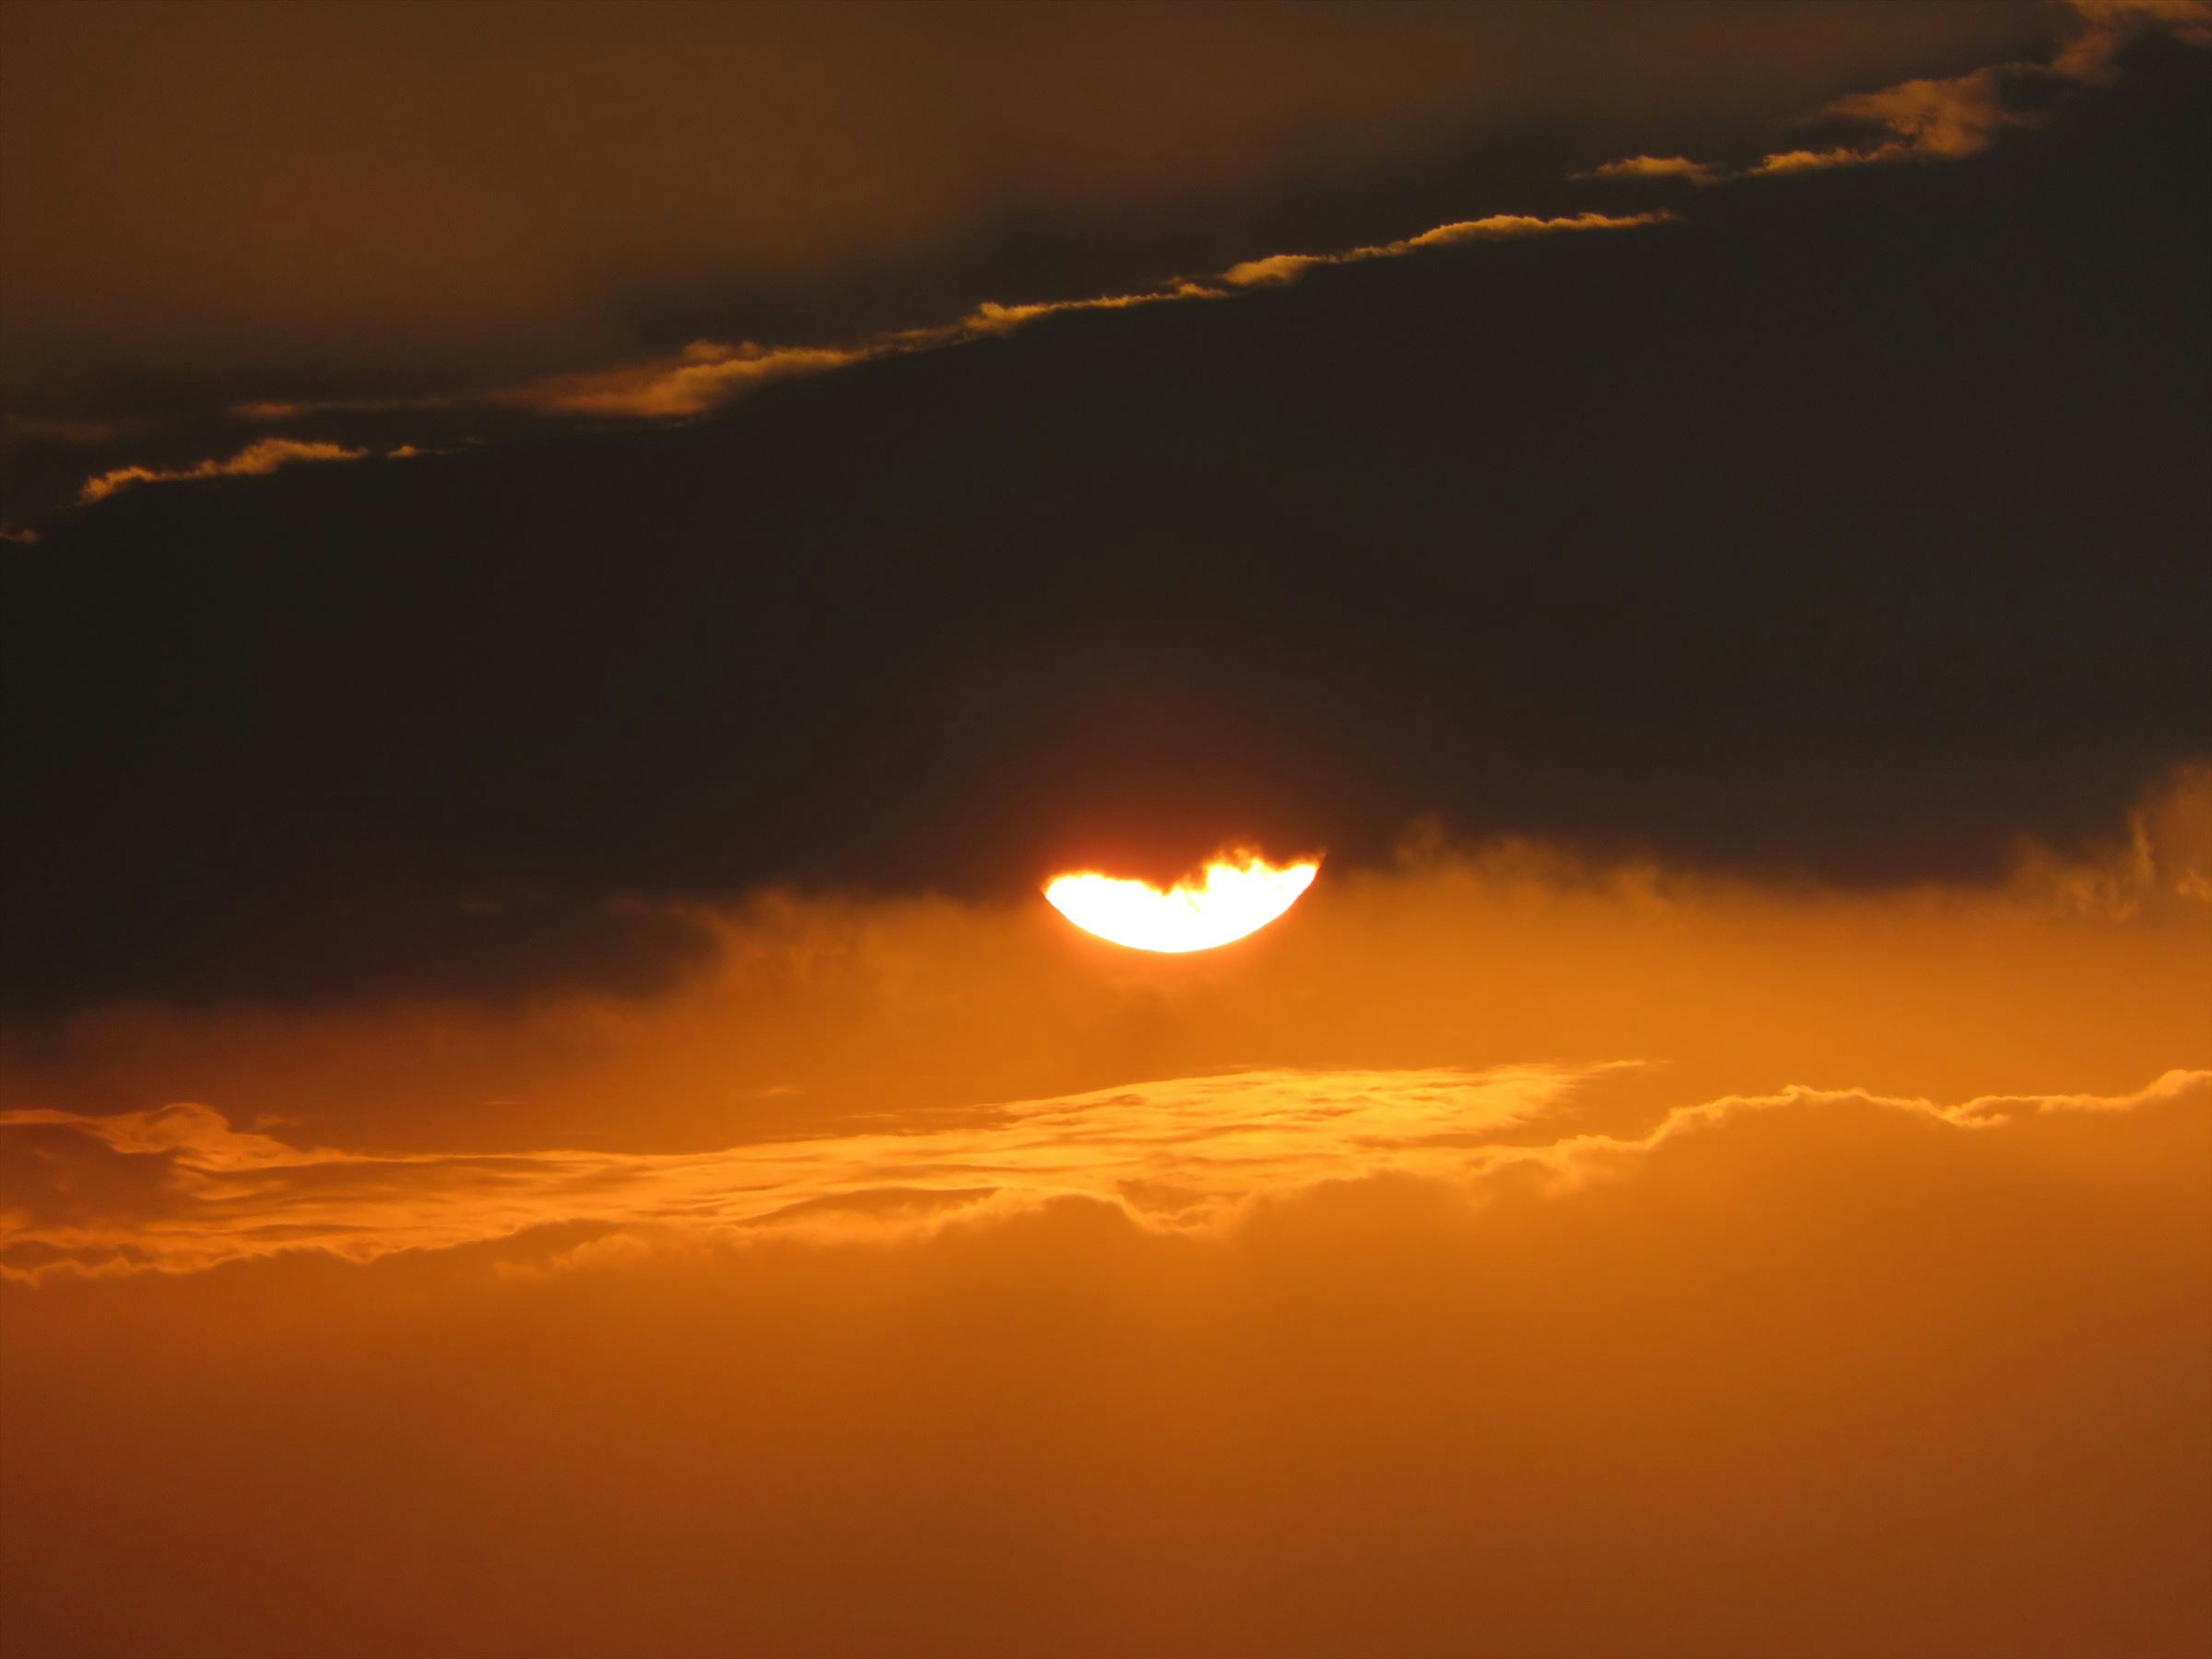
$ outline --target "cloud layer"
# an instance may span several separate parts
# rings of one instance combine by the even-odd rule
[[[1674,1108],[1639,1138],[1586,1133],[1512,1138],[1506,1133],[1559,1115],[1578,1082],[1609,1068],[1533,1066],[1495,1071],[1252,1073],[1133,1085],[1076,1097],[953,1111],[951,1128],[913,1115],[880,1133],[778,1141],[700,1154],[651,1156],[562,1150],[503,1156],[358,1154],[234,1130],[219,1112],[189,1104],[103,1117],[35,1109],[0,1113],[0,1169],[8,1172],[0,1227],[0,1273],[33,1283],[58,1273],[191,1272],[296,1250],[326,1253],[358,1264],[406,1250],[447,1249],[580,1227],[677,1243],[730,1242],[763,1227],[884,1236],[1083,1199],[1113,1207],[1139,1225],[1179,1233],[1218,1231],[1264,1204],[1329,1183],[1407,1176],[1445,1183],[1479,1202],[1487,1182],[1533,1176],[1562,1188],[1619,1172],[1624,1162],[1748,1109],[1867,1108],[1909,1113],[1961,1130],[1989,1130],[2021,1114],[2125,1113],[2147,1106],[2212,1106],[2212,1071],[2174,1069],[2125,1094],[1984,1095],[1954,1104],[1803,1086]]]
[[[2195,46],[2212,45],[2212,6],[2204,0],[2069,0],[2075,27],[2049,61],[1990,64],[1960,75],[1908,80],[1878,90],[1846,94],[1823,106],[1812,119],[1871,126],[1889,135],[1878,142],[1774,151],[1735,173],[1675,156],[1634,155],[1577,175],[1593,179],[1680,178],[1702,185],[1729,179],[1807,173],[1880,163],[1958,161],[1981,152],[2003,131],[2033,126],[2055,94],[2110,82],[2126,48],[2150,34],[2166,34]]]
[[[1647,1147],[1577,1161],[1592,1179],[1560,1189],[1558,1119],[1479,1129],[1475,1146],[1346,1146],[1328,1106],[1461,1121],[1438,1079],[1193,1083],[1046,1109],[1115,1127],[1221,1127],[1197,1102],[1312,1102],[1253,1167],[1263,1186],[1292,1147],[1326,1152],[1229,1229],[1193,1235],[1085,1195],[915,1218],[912,1196],[714,1237],[684,1206],[722,1191],[663,1164],[646,1185],[662,1213],[638,1233],[584,1224],[461,1249],[400,1251],[363,1267],[313,1248],[210,1271],[0,1285],[10,1340],[0,1349],[0,1581],[21,1651],[431,1656],[810,1653],[1632,1656],[1665,1651],[1837,1659],[1874,1652],[2184,1659],[2212,1632],[2201,1571],[2208,1488],[2212,1141],[2202,1079],[2087,1112],[2010,1099],[1960,1115],[1845,1094],[1709,1103]],[[268,1172],[258,1151],[185,1206],[188,1228],[253,1215],[257,1181],[289,1188],[285,1212],[311,1212],[316,1165]],[[496,1170],[383,1170],[469,1195],[463,1213],[496,1208]],[[1475,1182],[1393,1171],[1411,1153],[1447,1170],[1487,1146],[1499,1164]],[[1237,1141],[1203,1133],[1176,1164],[1211,1170]],[[359,1204],[368,1170],[337,1167],[332,1203]],[[1527,1103],[1528,1085],[1490,1079],[1491,1103]],[[574,1182],[551,1210],[590,1211],[592,1184]],[[520,1165],[518,1192],[544,1198],[550,1172]],[[128,1545],[131,1594],[115,1593],[115,1551]],[[1135,1148],[1076,1139],[1125,1168]]]

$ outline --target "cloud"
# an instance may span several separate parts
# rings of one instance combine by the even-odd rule
[[[1996,66],[1946,79],[1912,81],[1876,92],[1844,97],[1828,106],[1827,114],[1876,124],[1893,133],[1904,151],[1916,156],[1949,160],[1971,155],[1984,149],[1999,130],[2020,118],[2008,113],[2002,104],[2003,80],[2013,66]]]
[[[914,1121],[890,1130],[663,1156],[561,1150],[500,1156],[360,1156],[327,1148],[295,1150],[264,1134],[239,1132],[208,1107],[182,1105],[101,1119],[39,1109],[0,1114],[0,1133],[27,1134],[37,1150],[27,1179],[11,1182],[11,1206],[32,1218],[0,1237],[0,1264],[190,1271],[283,1249],[315,1249],[366,1261],[403,1249],[452,1248],[574,1223],[720,1232],[764,1224],[814,1224],[833,1206],[862,1207],[889,1196],[1021,1208],[1072,1196],[1117,1204],[1144,1222],[1176,1231],[1210,1230],[1252,1200],[1326,1178],[1462,1162],[1468,1142],[1549,1109],[1580,1073],[1534,1066],[1495,1073],[1253,1073],[1155,1083],[960,1111],[943,1130]],[[70,1139],[96,1157],[158,1162],[167,1182],[165,1212],[130,1218],[70,1211],[75,1193],[106,1190],[73,1176]]]
[[[2190,911],[2212,902],[2212,763],[2190,763],[2174,766],[2129,814],[2125,838],[2107,842],[2092,857],[2066,857],[2029,841],[2020,848],[2014,880],[2018,889],[2068,913],[2122,921],[2162,910]]]
[[[1573,175],[1579,179],[1681,177],[1703,185],[1729,178],[1780,175],[1910,161],[1953,161],[1979,154],[2002,131],[2035,125],[2037,113],[2011,106],[2021,88],[2106,81],[2124,47],[2146,33],[2160,33],[2197,46],[2212,45],[2212,4],[2206,0],[2069,0],[2076,28],[2048,63],[2008,62],[1989,64],[1959,76],[1911,79],[1871,92],[1844,95],[1826,104],[1813,118],[1866,124],[1891,135],[1878,143],[1772,151],[1749,167],[1731,173],[1680,157],[1632,156]]]
[[[1407,1176],[1444,1183],[1478,1199],[1486,1182],[1533,1174],[1571,1188],[1746,1112],[1857,1108],[1899,1112],[1962,1130],[1992,1129],[2022,1114],[2124,1114],[2151,1104],[2212,1103],[2212,1071],[2171,1069],[2140,1089],[2122,1094],[1982,1095],[1953,1105],[1854,1089],[1791,1088],[1674,1107],[1643,1136],[1577,1133],[1534,1140],[1510,1133],[1561,1114],[1577,1087],[1616,1066],[1542,1065],[1490,1071],[1264,1071],[1154,1082],[960,1111],[945,1128],[914,1117],[886,1130],[660,1155],[565,1149],[505,1154],[372,1154],[292,1146],[268,1134],[236,1130],[219,1112],[190,1103],[102,1117],[44,1109],[0,1112],[9,1210],[0,1226],[0,1273],[33,1281],[59,1273],[193,1272],[282,1253],[314,1250],[365,1263],[402,1251],[454,1249],[578,1226],[721,1239],[760,1230],[910,1231],[969,1211],[1021,1214],[1073,1199],[1107,1205],[1141,1227],[1177,1234],[1216,1233],[1252,1211],[1327,1183]]]
[[[1894,136],[1884,142],[1864,147],[1840,146],[1819,150],[1796,149],[1770,154],[1737,176],[1772,175],[1906,161],[1955,161],[1980,153],[2003,129],[2033,125],[2033,117],[2008,108],[2007,93],[2017,82],[2050,78],[2059,71],[2029,64],[1989,66],[1960,76],[1911,81],[1875,92],[1845,96],[1824,107],[1820,116],[1876,125]]]
[[[1712,183],[1717,176],[1706,165],[1680,155],[1663,156],[1637,155],[1613,161],[1571,175],[1577,179],[1657,178],[1680,178],[1695,184]]]
[[[1675,215],[1659,211],[1626,216],[1611,216],[1592,212],[1555,217],[1503,214],[1441,225],[1416,235],[1383,244],[1358,247],[1338,253],[1319,255],[1283,254],[1239,263],[1222,273],[1220,279],[1234,287],[1247,288],[1289,282],[1317,267],[1397,258],[1432,247],[1588,231],[1626,229],[1672,222]]]
[[[682,418],[703,415],[769,381],[836,370],[860,363],[1006,334],[1048,316],[1094,311],[1115,311],[1182,299],[1221,297],[1202,284],[1178,282],[1153,291],[1067,301],[1006,304],[986,301],[951,325],[907,328],[849,346],[763,346],[750,342],[737,345],[697,340],[673,356],[607,370],[560,375],[492,395],[488,401],[542,413],[647,419]]]
[[[699,416],[769,381],[848,368],[860,363],[1009,334],[1047,318],[1228,297],[1235,290],[1286,282],[1316,266],[1395,258],[1431,247],[1579,231],[1627,228],[1667,222],[1674,216],[1656,211],[1627,216],[1589,213],[1553,218],[1504,214],[1439,226],[1403,240],[1324,255],[1284,254],[1237,263],[1212,278],[1174,278],[1152,289],[1064,301],[1017,303],[984,302],[950,325],[908,328],[849,346],[768,346],[698,341],[672,356],[607,370],[557,376],[494,395],[489,401],[548,414],[656,419]]]
[[[12,1646],[27,1653],[438,1655],[1048,1653],[1115,1654],[1463,1656],[1963,1652],[2180,1659],[2205,1645],[2202,1540],[2211,1520],[2211,1126],[2203,1086],[2106,1113],[2021,1111],[1972,1128],[1903,1102],[1821,1095],[1729,1104],[1644,1148],[1577,1159],[1570,1182],[1553,1157],[1624,1072],[1585,1078],[1549,1113],[1504,1125],[1466,1097],[1470,1144],[1360,1148],[1316,1112],[1261,1146],[1262,1179],[1305,1150],[1311,1183],[1254,1200],[1234,1225],[1176,1228],[1172,1194],[992,1203],[947,1183],[919,1195],[892,1183],[762,1226],[714,1227],[726,1186],[646,1227],[577,1225],[353,1263],[313,1243],[209,1271],[0,1282],[0,1513]],[[1140,1131],[1214,1123],[1198,1091],[1218,1087],[1226,1127],[1299,1082],[1194,1079],[1059,1110]],[[331,1180],[331,1216],[361,1204],[374,1170],[223,1172],[189,1210],[254,1215],[257,1182],[281,1182],[295,1222]],[[1330,1099],[1390,1123],[1436,1084],[1379,1076]],[[1469,1158],[1485,1149],[1534,1155],[1471,1180],[1391,1169],[1402,1158]],[[1241,1148],[1201,1134],[1188,1152],[1210,1180],[1241,1180]],[[1169,1146],[1103,1144],[1077,1127],[1070,1155],[1119,1164]],[[496,1201],[495,1172],[446,1170],[474,1211]],[[385,1201],[423,1198],[428,1174],[386,1166]],[[550,1174],[524,1168],[518,1207],[541,1208]],[[580,1177],[550,1207],[591,1208],[599,1194]],[[905,1127],[991,1141],[984,1121]],[[171,1214],[113,1180],[106,1202]],[[80,1203],[98,1172],[67,1143]]]
[[[1239,289],[1288,280],[1312,267],[1397,257],[1431,247],[1596,229],[1620,229],[1668,222],[1674,216],[1656,211],[1627,216],[1589,213],[1553,218],[1504,214],[1440,226],[1402,240],[1328,255],[1282,255],[1237,264],[1212,279],[1170,279],[1155,289],[1073,300],[1012,303],[986,301],[949,325],[907,328],[847,345],[770,345],[697,340],[672,355],[605,369],[553,375],[466,399],[256,402],[235,405],[232,413],[255,421],[288,421],[313,416],[453,409],[458,402],[562,417],[684,420],[709,413],[746,392],[777,380],[819,374],[880,359],[1003,336],[1049,317],[1223,298]],[[135,465],[114,469],[86,482],[80,498],[88,504],[134,483],[266,473],[292,461],[358,459],[370,451],[264,438],[230,459],[167,471]]]
[[[279,438],[265,438],[255,441],[227,459],[208,459],[184,468],[156,469],[134,465],[113,469],[85,481],[79,498],[87,504],[103,500],[122,489],[143,483],[197,480],[219,477],[264,476],[295,464],[360,459],[373,453],[368,449],[320,441],[304,441]]]
[[[609,370],[553,376],[495,396],[492,400],[551,414],[652,418],[690,417],[718,406],[743,392],[775,380],[849,366],[878,354],[867,348],[730,345],[704,340],[695,342],[673,356]]]
[[[1960,76],[1911,81],[1875,92],[1844,96],[1824,107],[1820,117],[1873,125],[1893,136],[1870,146],[1838,146],[1818,150],[1800,149],[1769,154],[1735,177],[1772,175],[1910,161],[1952,161],[1980,153],[2003,129],[2033,125],[2033,116],[2008,108],[2007,94],[2017,82],[2050,78],[2057,71],[2038,65],[2013,64],[1989,66]]]
[[[1864,150],[1840,146],[1820,150],[1798,149],[1769,154],[1740,176],[1795,173],[1862,166],[1877,161],[1903,159],[1906,153],[1903,147],[1883,147],[1879,150]]]
[[[2191,46],[2212,47],[2212,0],[2066,0],[2068,8],[2083,24],[2051,65],[2060,74],[2087,81],[2102,80],[2112,74],[2119,54],[2132,41],[2146,34],[2166,33]]]

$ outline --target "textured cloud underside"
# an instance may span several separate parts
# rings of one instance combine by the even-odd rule
[[[1709,1131],[1743,1113],[1771,1110],[1895,1112],[1951,1132],[2001,1131],[2014,1119],[2063,1113],[2116,1114],[2177,1102],[2197,1109],[2212,1098],[2212,1071],[2171,1069],[2132,1094],[1986,1096],[1949,1105],[1856,1090],[1802,1087],[1675,1107],[1641,1136],[1577,1132],[1571,1116],[1577,1086],[1622,1064],[1462,1070],[1263,1071],[1187,1079],[909,1118],[899,1129],[769,1142],[703,1153],[660,1155],[558,1150],[496,1156],[372,1154],[293,1146],[191,1103],[102,1118],[52,1109],[0,1113],[0,1146],[12,1198],[0,1231],[0,1273],[29,1279],[61,1273],[190,1272],[285,1252],[317,1251],[356,1261],[503,1240],[541,1228],[586,1226],[648,1236],[733,1238],[764,1229],[881,1236],[932,1230],[953,1217],[1024,1212],[1070,1198],[1106,1205],[1147,1230],[1217,1232],[1262,1203],[1335,1182],[1406,1176],[1439,1182],[1475,1201],[1496,1182],[1531,1180],[1559,1191],[1626,1169],[1680,1135]]]

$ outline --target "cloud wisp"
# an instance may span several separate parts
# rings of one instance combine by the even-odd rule
[[[122,489],[144,483],[267,475],[293,465],[362,459],[377,453],[371,449],[324,441],[305,441],[267,437],[254,441],[227,459],[210,459],[185,467],[162,470],[135,465],[110,470],[85,481],[79,499],[88,504],[103,500]]]
[[[1326,255],[1285,254],[1239,263],[1223,273],[1220,280],[1239,289],[1290,281],[1315,268],[1399,258],[1429,248],[1587,231],[1626,229],[1670,222],[1675,216],[1663,210],[1625,216],[1611,216],[1592,212],[1550,218],[1506,214],[1445,224],[1408,238]]]
[[[553,375],[471,398],[246,404],[233,411],[247,419],[285,422],[335,415],[389,414],[403,410],[447,410],[473,405],[553,418],[667,422],[696,418],[765,385],[1008,334],[1049,317],[1076,313],[1115,312],[1173,302],[1227,299],[1253,287],[1289,281],[1315,268],[1399,257],[1441,246],[1592,230],[1630,228],[1669,222],[1671,213],[1656,211],[1619,216],[1589,213],[1553,218],[1504,214],[1442,225],[1408,238],[1332,254],[1282,254],[1243,262],[1208,278],[1174,278],[1154,289],[1072,300],[1012,303],[986,301],[951,324],[895,331],[847,345],[769,344],[696,340],[673,354],[605,369]],[[297,462],[361,459],[380,452],[328,442],[264,437],[230,457],[173,469],[130,465],[109,470],[85,482],[79,499],[88,505],[135,484],[265,474]],[[417,453],[405,445],[388,455]]]
[[[1628,228],[1667,222],[1673,215],[1659,211],[1621,216],[1589,213],[1553,219],[1504,214],[1443,225],[1395,241],[1322,255],[1280,254],[1239,263],[1210,277],[1176,277],[1153,289],[1072,300],[1016,303],[986,301],[952,324],[892,331],[850,347],[780,346],[696,341],[673,356],[605,371],[556,376],[495,394],[493,402],[539,414],[675,420],[705,414],[762,384],[1008,334],[1048,317],[1080,313],[1115,312],[1175,302],[1224,299],[1255,286],[1291,280],[1315,268],[1394,258],[1444,246],[1591,230]]]
[[[1571,175],[1576,179],[1662,179],[1674,178],[1698,184],[1713,183],[1720,175],[1705,164],[1681,155],[1660,156],[1639,154],[1609,162]]]
[[[496,1156],[370,1153],[293,1146],[194,1103],[103,1116],[44,1109],[0,1113],[9,1199],[0,1216],[0,1274],[21,1281],[70,1275],[191,1272],[301,1250],[363,1263],[396,1254],[490,1243],[550,1226],[710,1240],[772,1232],[893,1237],[933,1230],[950,1218],[1025,1212],[1071,1198],[1109,1206],[1143,1229],[1183,1235],[1217,1233],[1261,1204],[1330,1183],[1396,1176],[1438,1182],[1479,1199],[1483,1183],[1519,1175],[1565,1188],[1614,1172],[1671,1140],[1751,1112],[1845,1107],[1902,1113],[1958,1131],[1985,1131],[2026,1115],[2125,1113],[2147,1104],[2212,1097],[2212,1071],[2172,1069],[2131,1094],[1984,1095],[1953,1105],[1846,1087],[1726,1096],[1669,1110],[1644,1135],[1528,1133],[1569,1113],[1577,1089],[1634,1061],[1462,1070],[1265,1070],[1147,1083],[1052,1098],[901,1118],[902,1127],[672,1155],[561,1149]]]
[[[2212,4],[2204,0],[2069,0],[2081,25],[2075,37],[2048,63],[2009,62],[1990,64],[1956,76],[1920,78],[1832,100],[1809,118],[1864,124],[1885,135],[1870,142],[1772,151],[1749,166],[1733,171],[1677,156],[1632,155],[1574,175],[1585,179],[1677,178],[1698,184],[1899,162],[1956,161],[1980,153],[2003,130],[2035,125],[2038,114],[2015,106],[2022,91],[2106,83],[2113,77],[2120,54],[2132,41],[2148,33],[2163,32],[2192,45],[2212,45]]]

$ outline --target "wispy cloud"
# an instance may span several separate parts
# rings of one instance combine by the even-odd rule
[[[1955,76],[1916,79],[1832,100],[1810,118],[1865,123],[1886,135],[1872,142],[1772,151],[1749,166],[1731,172],[1681,157],[1630,156],[1575,174],[1577,179],[1681,178],[1698,184],[1887,163],[1959,160],[1981,152],[2002,130],[2033,125],[2035,115],[2011,106],[2008,97],[2021,86],[2098,82],[2109,79],[2125,46],[2144,33],[2160,31],[2197,45],[2212,45],[2212,0],[2068,0],[2080,26],[2069,43],[2047,64],[2002,62]]]
[[[448,410],[473,404],[561,418],[678,421],[702,416],[763,385],[1012,333],[1052,317],[1229,298],[1253,287],[1290,281],[1311,268],[1395,257],[1455,244],[1656,224],[1674,216],[1663,211],[1623,216],[1589,213],[1555,219],[1504,214],[1443,225],[1400,240],[1329,254],[1285,254],[1245,261],[1211,277],[1171,279],[1151,289],[1069,300],[1010,303],[987,301],[951,323],[894,331],[846,344],[769,344],[698,340],[676,353],[604,369],[555,374],[467,399],[246,403],[230,411],[240,418],[280,422],[331,414],[391,413],[408,409]],[[135,483],[264,473],[295,461],[362,459],[374,451],[264,438],[230,459],[179,469],[118,468],[87,481],[80,498],[89,503]]]
[[[1571,175],[1576,179],[1679,178],[1695,184],[1712,183],[1717,175],[1706,165],[1680,155],[1667,156],[1637,155],[1607,163]]]
[[[1050,317],[1084,313],[1114,312],[1170,303],[1223,300],[1249,288],[1292,280],[1312,268],[1390,258],[1458,243],[1511,239],[1577,231],[1626,228],[1665,222],[1670,214],[1653,212],[1623,216],[1591,213],[1552,219],[1504,215],[1443,225],[1400,240],[1329,254],[1279,254],[1240,263],[1213,276],[1173,279],[1152,289],[1071,300],[1008,304],[988,301],[948,325],[893,331],[848,346],[772,346],[699,341],[671,356],[598,372],[559,375],[495,394],[491,401],[544,414],[646,419],[685,418],[703,414],[764,383],[1011,333]]]
[[[1234,287],[1245,288],[1292,281],[1313,268],[1397,258],[1430,248],[1462,244],[1598,230],[1619,230],[1668,222],[1675,216],[1669,212],[1657,211],[1625,216],[1590,213],[1549,218],[1501,214],[1439,226],[1414,236],[1383,244],[1359,247],[1331,255],[1282,254],[1237,264],[1221,274],[1220,280]]]
[[[1891,135],[1874,144],[1772,152],[1737,176],[1770,175],[1899,161],[1959,160],[1981,152],[2005,127],[2031,125],[2031,118],[2007,108],[2008,86],[2021,79],[2049,79],[2057,72],[2044,65],[2010,64],[1989,66],[1960,76],[1911,81],[1875,92],[1843,97],[1825,106],[1820,116],[1870,124]]]
[[[1960,1131],[1990,1130],[2021,1115],[2118,1112],[2212,1094],[2212,1071],[2171,1070],[2130,1094],[1990,1095],[1952,1105],[1858,1090],[1801,1087],[1717,1098],[1670,1110],[1644,1136],[1528,1133],[1529,1126],[1561,1117],[1579,1086],[1626,1063],[1462,1070],[1273,1070],[1176,1079],[905,1119],[902,1129],[781,1140],[687,1155],[555,1150],[495,1156],[366,1153],[293,1146],[193,1103],[107,1116],[38,1109],[0,1114],[9,1200],[0,1220],[0,1274],[28,1281],[52,1275],[191,1272],[285,1252],[317,1251],[354,1261],[495,1242],[550,1225],[725,1237],[762,1230],[894,1234],[939,1226],[951,1214],[1028,1210],[1073,1197],[1109,1205],[1146,1229],[1185,1234],[1218,1231],[1261,1203],[1334,1182],[1411,1176],[1468,1188],[1516,1173],[1567,1188],[1619,1170],[1670,1140],[1750,1113],[1849,1107],[1902,1112]]]
[[[182,468],[160,469],[133,465],[110,470],[86,481],[79,499],[87,503],[100,501],[124,489],[143,483],[269,474],[295,464],[359,459],[373,453],[372,450],[327,442],[265,438],[252,442],[229,458],[208,459]]]
[[[732,346],[702,339],[672,356],[608,370],[556,375],[496,394],[494,401],[543,413],[648,418],[690,416],[707,411],[743,392],[775,380],[846,367],[883,352],[876,348],[765,347],[749,342]]]

